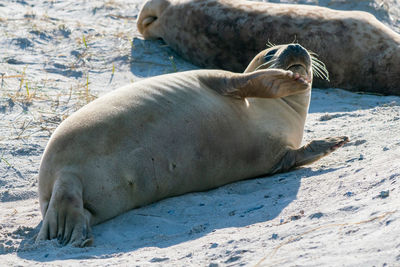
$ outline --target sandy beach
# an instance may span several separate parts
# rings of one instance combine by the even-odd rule
[[[192,193],[168,199],[131,211],[99,225],[93,227],[94,245],[86,248],[62,247],[54,240],[37,243],[33,240],[39,230],[42,217],[39,209],[37,180],[41,156],[52,133],[63,120],[90,101],[122,86],[151,76],[199,68],[181,58],[161,41],[144,41],[136,29],[136,20],[142,1],[54,0],[45,1],[23,0],[2,0],[0,7],[0,266],[173,266],[400,266],[400,97],[353,93],[336,88],[326,89],[313,89],[311,104],[305,127],[304,143],[317,138],[347,135],[351,141],[342,148],[312,165],[286,173],[234,183],[206,192]],[[361,0],[281,1],[270,2],[316,4],[342,10],[362,10],[372,13],[381,21],[400,33],[400,5],[397,0]]]

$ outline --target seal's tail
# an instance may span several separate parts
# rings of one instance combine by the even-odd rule
[[[149,0],[144,3],[141,9],[137,22],[137,27],[139,31],[144,37],[146,39],[152,39],[158,38],[162,37],[158,34],[159,30],[158,20],[163,12],[171,3],[167,0]]]

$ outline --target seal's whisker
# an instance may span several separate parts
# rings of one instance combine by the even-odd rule
[[[264,66],[268,65],[266,64],[268,63],[264,63],[260,65],[254,70],[257,71],[258,70]]]
[[[312,66],[314,71],[315,71],[316,76],[327,80],[328,82],[329,80],[329,73],[327,69],[325,64],[315,56],[313,55],[311,55]]]
[[[326,69],[325,65],[322,65],[321,63],[314,61],[312,61],[312,65],[318,66],[320,69],[321,70],[326,71]]]
[[[266,44],[266,47],[269,48],[273,47],[276,45],[274,44],[269,40],[268,41]]]
[[[314,71],[319,73],[320,74],[324,76],[327,76],[326,72],[320,67],[322,66],[317,66],[319,65],[313,63],[312,66]]]
[[[328,75],[328,71],[325,64],[321,61],[315,58],[311,58],[312,60],[312,64],[318,65],[323,71],[327,72]]]
[[[270,64],[272,65],[267,68],[270,68],[275,65],[273,64],[276,63],[277,59],[272,59],[258,66],[255,70],[256,71],[263,67],[268,66],[266,65]]]
[[[271,59],[266,62],[266,64],[275,64],[278,60],[276,57],[275,59]]]
[[[315,56],[311,56],[311,58],[312,60],[317,62],[324,66],[325,66],[325,63],[320,60]]]
[[[327,80],[329,80],[329,73],[326,68],[326,67],[318,63],[314,62],[312,62],[313,69],[314,68],[318,69],[318,71],[320,71],[323,75],[327,77]]]
[[[273,64],[267,68],[278,68],[277,65],[278,64],[273,63],[275,64]]]
[[[323,79],[323,78],[320,73],[316,70],[314,70],[314,75],[319,78]]]
[[[328,71],[321,66],[316,64],[314,61],[312,64],[313,70],[316,76],[326,80],[329,81],[329,75]]]
[[[326,67],[322,62],[322,64],[319,62],[312,60],[312,65],[318,66],[321,70],[327,71],[326,68]]]

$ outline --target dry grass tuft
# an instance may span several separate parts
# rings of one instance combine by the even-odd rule
[[[27,68],[25,67],[21,74],[6,75],[0,73],[1,85],[0,97],[5,100],[4,111],[8,110],[12,111],[17,106],[22,107],[23,112],[15,118],[10,126],[10,135],[6,139],[28,139],[37,134],[41,135],[45,134],[50,136],[59,124],[73,113],[98,97],[91,92],[89,72],[87,74],[84,81],[80,80],[75,86],[71,86],[69,90],[64,90],[60,91],[52,86],[47,86],[47,80],[43,79],[35,82],[28,79],[26,74]],[[0,158],[0,161],[6,162],[5,158]],[[33,105],[37,106],[34,108],[29,108]],[[11,82],[4,82],[7,80]]]

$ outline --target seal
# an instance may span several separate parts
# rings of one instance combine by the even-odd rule
[[[400,35],[390,29],[379,21],[371,14],[359,11],[339,11],[317,6],[284,4],[231,0],[149,0],[144,3],[137,21],[137,29],[147,39],[161,38],[186,59],[200,66],[208,68],[219,68],[239,72],[243,71],[253,57],[260,51],[266,48],[266,43],[284,44],[296,41],[319,56],[331,74],[330,83],[325,79],[319,79],[317,74],[313,85],[319,88],[336,87],[353,91],[362,91],[375,93],[400,95]]]
[[[163,75],[142,80],[111,92],[93,101],[63,121],[52,135],[43,155],[39,172],[39,198],[43,221],[37,240],[43,240],[57,238],[61,244],[71,244],[75,246],[85,246],[92,243],[91,226],[102,222],[129,210],[169,197],[195,191],[208,190],[229,183],[245,179],[282,172],[313,162],[337,149],[348,141],[347,137],[333,137],[313,141],[301,147],[304,126],[310,99],[313,68],[310,56],[306,49],[295,43],[271,48],[277,50],[276,59],[280,64],[278,68],[245,73],[236,73],[220,70],[197,70]]]

